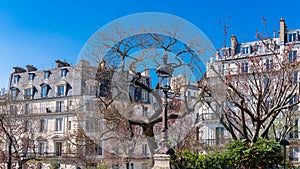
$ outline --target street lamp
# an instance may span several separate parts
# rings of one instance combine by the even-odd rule
[[[159,84],[159,89],[161,89],[163,91],[164,95],[162,105],[164,109],[163,113],[162,114],[162,133],[161,138],[158,149],[155,152],[159,154],[167,154],[168,152],[167,142],[168,140],[167,131],[168,127],[167,123],[168,119],[167,120],[168,98],[168,93],[171,88],[170,83],[173,71],[173,67],[171,65],[166,63],[167,61],[167,53],[165,52],[163,59],[163,64],[159,66],[156,72],[158,76]]]

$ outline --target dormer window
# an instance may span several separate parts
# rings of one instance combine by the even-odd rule
[[[33,73],[29,73],[28,76],[28,80],[32,81],[34,78],[35,74]]]
[[[11,88],[11,97],[13,100],[17,99],[18,93],[19,93],[19,89],[17,88],[13,88],[15,87]]]
[[[105,97],[106,97],[110,96],[111,92],[110,90],[111,86],[110,81],[108,80],[104,80],[104,81],[100,83],[102,84],[100,84],[96,94],[96,96]]]
[[[41,98],[43,98],[47,97],[48,93],[48,92],[50,88],[48,84],[43,84],[45,83],[41,84]]]
[[[25,87],[24,88],[24,99],[33,99],[34,98],[34,94],[36,90],[34,86],[30,85],[29,85]]]
[[[220,52],[220,54],[222,58],[225,57],[225,58],[231,56],[231,52],[230,48],[225,48],[227,49],[222,49]]]
[[[297,41],[298,39],[297,33],[295,32],[293,33],[289,33],[288,36],[288,40],[287,38],[288,42],[290,42]]]
[[[44,74],[44,79],[49,79],[49,77],[51,73],[50,71],[45,71]]]
[[[16,84],[19,82],[20,76],[21,75],[14,75],[13,78],[13,83]]]
[[[66,77],[68,71],[65,67],[64,69],[61,69],[61,77]]]
[[[259,48],[259,45],[254,45],[250,47],[251,51],[249,52],[252,53],[257,52]]]
[[[60,85],[62,86],[57,86],[57,96],[65,96],[65,85]]]
[[[62,80],[57,82],[56,81],[55,88],[56,96],[60,97],[61,96],[67,96],[69,91],[71,88],[71,87],[66,81]]]
[[[242,54],[249,54],[249,50],[250,52],[249,47],[250,46],[244,46],[246,47],[242,47]]]
[[[24,97],[25,99],[29,99],[32,98],[32,93],[33,93],[31,88],[27,89],[25,89],[24,93]]]

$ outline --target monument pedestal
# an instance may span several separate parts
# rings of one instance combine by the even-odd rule
[[[156,154],[153,156],[154,160],[154,165],[152,169],[170,169],[170,155],[164,154]]]

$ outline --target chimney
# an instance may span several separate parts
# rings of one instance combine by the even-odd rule
[[[285,38],[286,29],[287,27],[285,23],[285,21],[282,17],[280,20],[280,32],[279,39],[280,37],[280,42],[284,42]]]
[[[19,67],[13,67],[14,71],[13,73],[22,73],[27,71],[23,68]]]
[[[32,65],[27,65],[26,67],[28,72],[35,71],[37,71],[37,68]]]
[[[231,51],[232,51],[231,55],[234,56],[236,54],[236,50],[238,43],[236,36],[233,34],[231,37]]]
[[[86,60],[80,60],[80,64],[85,66],[89,66],[91,64]]]
[[[65,67],[70,66],[70,64],[69,63],[58,60],[54,61],[56,62],[56,68]]]

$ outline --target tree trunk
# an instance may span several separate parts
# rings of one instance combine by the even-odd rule
[[[150,127],[146,130],[148,132],[145,132],[145,135],[147,139],[148,147],[149,145],[150,154],[152,161],[151,167],[152,166],[154,165],[153,156],[155,152],[156,149],[158,148],[157,143],[155,140],[154,131],[153,132],[153,127],[154,126]]]
[[[11,169],[12,167],[12,141],[9,142],[8,151],[8,158],[7,165],[7,169]]]

